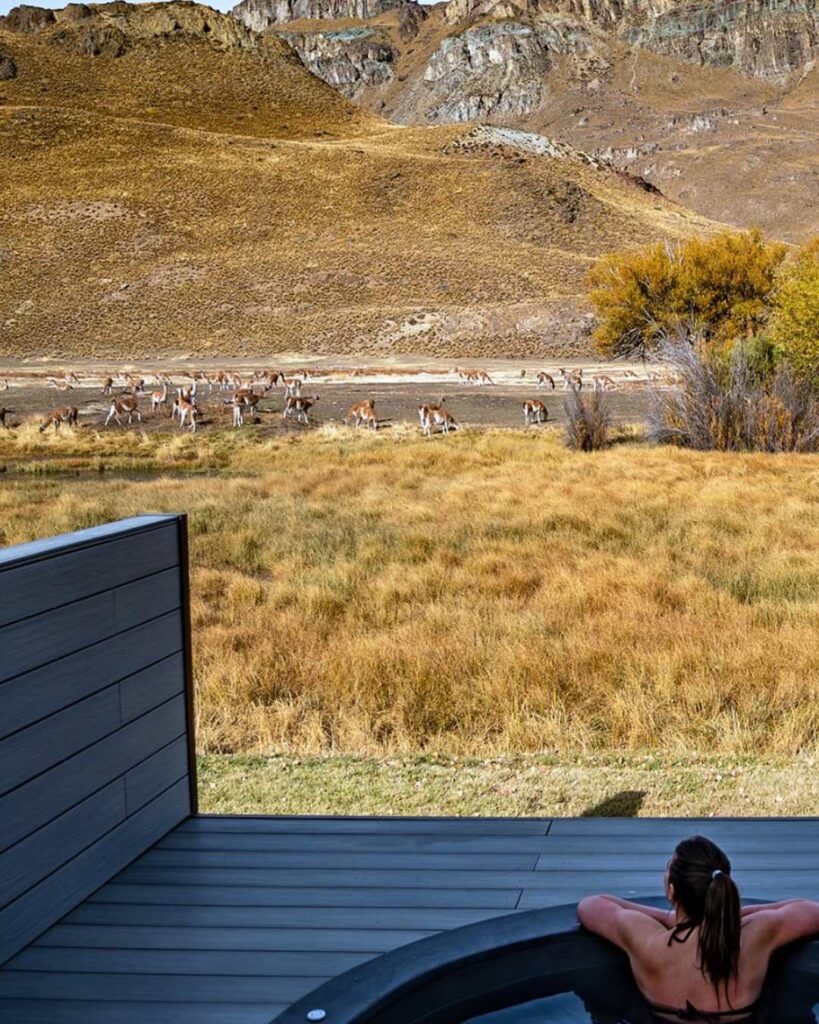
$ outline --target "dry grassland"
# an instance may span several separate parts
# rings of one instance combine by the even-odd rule
[[[387,438],[328,427],[304,437],[262,443],[222,433],[169,439],[123,432],[96,439],[93,430],[44,436],[29,428],[0,437],[0,459],[8,468],[0,488],[0,539],[7,544],[145,511],[187,510],[191,517],[198,736],[202,752],[496,755],[543,751],[566,756],[618,749],[629,752],[663,749],[667,755],[808,756],[817,752],[819,657],[819,467],[812,456],[719,455],[627,444],[589,455],[568,452],[553,432],[485,431],[424,442],[414,429],[396,427]]]

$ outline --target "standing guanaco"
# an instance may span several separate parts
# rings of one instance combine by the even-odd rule
[[[74,406],[55,408],[50,412],[44,420],[39,429],[42,434],[52,423],[56,432],[60,427],[63,422],[75,428],[78,422],[78,408]]]
[[[167,403],[168,393],[168,387],[167,383],[164,383],[161,391],[152,391],[150,397],[152,414],[156,412],[159,408]]]
[[[103,396],[107,396],[111,395],[114,381],[111,376],[104,377],[101,393]]]
[[[320,395],[309,396],[291,395],[286,398],[285,407],[283,411],[283,417],[286,418],[291,415],[295,414],[297,421],[309,425],[308,412],[319,399]]]
[[[357,428],[363,423],[369,426],[374,430],[377,430],[377,418],[375,410],[375,405],[373,399],[364,399],[351,406],[343,422],[348,426],[350,420],[354,421],[354,426]]]
[[[538,373],[537,378],[537,387],[547,386],[554,390],[555,390],[555,382],[553,377],[549,374],[543,371]]]
[[[107,427],[111,419],[115,419],[118,425],[122,426],[122,416],[127,415],[127,421],[130,426],[134,414],[140,423],[142,422],[141,414],[138,407],[139,403],[137,395],[131,395],[125,397],[113,398],[109,408],[109,412],[104,425]]]
[[[545,404],[541,401],[533,399],[531,400],[523,401],[524,426],[528,426],[531,423],[541,423],[545,422],[548,416]]]

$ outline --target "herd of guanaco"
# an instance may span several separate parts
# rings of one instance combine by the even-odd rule
[[[257,370],[246,380],[236,371],[224,371],[188,373],[189,383],[175,387],[168,374],[155,374],[155,389],[148,391],[146,379],[129,373],[122,373],[118,384],[111,375],[102,378],[100,394],[109,399],[105,427],[113,421],[120,426],[143,422],[139,400],[146,398],[155,417],[170,407],[170,417],[181,429],[196,433],[200,412],[197,390],[200,385],[212,391],[233,392],[220,400],[232,409],[233,428],[243,427],[247,414],[255,415],[262,400],[275,388],[283,389],[284,405],[281,416],[308,426],[310,422],[309,415],[320,395],[302,395],[303,383],[313,375],[308,369],[301,369],[288,375],[280,371]],[[561,384],[563,389],[581,391],[585,386],[597,391],[617,388],[615,381],[608,375],[584,376],[584,369],[560,367],[555,376],[543,370],[534,375],[535,386],[553,391]],[[442,398],[437,404],[420,404],[417,409],[422,435],[430,437],[437,428],[443,436],[461,428]],[[343,421],[345,425],[378,430],[378,420],[374,399],[368,398],[353,403]],[[79,420],[79,408],[73,404],[52,409],[39,425],[41,433],[52,427],[57,432],[63,424],[76,428]],[[524,427],[542,424],[549,418],[546,404],[538,399],[527,399],[522,403]],[[496,386],[495,382],[486,371],[455,367],[451,371],[463,385]],[[46,378],[55,390],[69,391],[82,386],[79,375],[71,372]],[[11,410],[0,405],[0,427],[7,428]],[[623,378],[637,378],[636,372],[623,369]],[[0,385],[0,390],[9,390],[6,379]],[[525,380],[527,371],[521,369],[520,378]]]

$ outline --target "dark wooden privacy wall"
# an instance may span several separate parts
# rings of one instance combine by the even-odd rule
[[[0,964],[6,960],[116,873],[195,809],[187,564],[187,530],[184,516],[146,516],[0,551]]]

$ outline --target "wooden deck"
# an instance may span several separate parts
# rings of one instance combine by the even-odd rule
[[[626,896],[659,894],[666,860],[677,839],[700,830],[726,846],[744,896],[762,898],[819,897],[819,819],[672,820],[668,819],[516,819],[286,818],[190,816],[0,969],[0,1022],[10,1024],[267,1024],[281,1009],[327,979],[385,951],[442,930],[515,911],[575,901],[588,892],[607,891]]]

